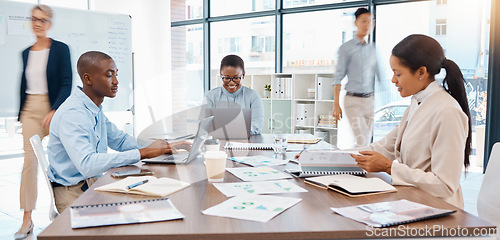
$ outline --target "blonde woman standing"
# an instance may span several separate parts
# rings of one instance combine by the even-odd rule
[[[37,168],[38,164],[29,140],[31,136],[37,134],[42,138],[48,135],[50,123],[55,110],[60,106],[71,93],[72,81],[72,73],[69,47],[65,44],[47,37],[47,31],[52,27],[52,22],[53,12],[50,7],[41,4],[35,6],[32,10],[32,29],[36,37],[36,43],[29,47],[22,52],[23,65],[23,71],[21,79],[20,96],[20,108],[18,118],[22,124],[22,131],[24,143],[24,163],[21,177],[20,196],[20,208],[24,210],[23,223],[20,229],[15,235],[15,239],[25,239],[33,230],[34,225],[31,218],[32,211],[35,207],[37,198]]]

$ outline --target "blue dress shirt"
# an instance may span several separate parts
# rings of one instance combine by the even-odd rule
[[[264,116],[263,104],[260,96],[255,90],[242,86],[236,92],[232,93],[228,92],[224,87],[218,87],[207,92],[205,98],[208,108],[223,108],[226,106],[216,106],[218,102],[228,102],[235,103],[239,104],[242,108],[251,108],[251,135],[256,135],[261,134],[262,128],[263,128]]]
[[[80,88],[73,90],[70,96],[58,109],[54,115],[50,125],[50,134],[48,147],[49,165],[48,175],[51,181],[67,186],[74,185],[87,178],[100,176],[110,168],[123,166],[135,163],[140,160],[140,153],[138,149],[142,147],[137,143],[135,139],[117,128],[114,124],[109,121],[102,111],[102,105],[98,107]],[[107,153],[108,145],[112,150],[120,151],[116,153]]]
[[[339,49],[339,54],[333,81],[332,86],[341,84],[341,80],[347,75],[348,81],[345,86],[345,90],[348,92],[361,93],[373,93],[374,91],[375,76],[381,81],[380,71],[381,72],[377,63],[377,56],[375,48],[371,44],[362,43],[359,38],[355,37],[342,45]]]

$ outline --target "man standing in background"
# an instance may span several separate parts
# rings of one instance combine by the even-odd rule
[[[333,116],[338,120],[343,117],[342,110],[339,103],[339,98],[341,87],[341,80],[347,75],[348,81],[345,86],[346,94],[344,101],[344,110],[353,131],[356,141],[355,147],[368,146],[371,141],[373,128],[374,106],[374,95],[375,75],[380,79],[380,73],[377,62],[376,50],[373,46],[367,43],[365,39],[373,29],[372,16],[370,12],[365,8],[359,8],[355,13],[355,25],[357,28],[356,36],[351,40],[343,44],[339,49],[339,55],[333,82],[335,103],[334,101]]]

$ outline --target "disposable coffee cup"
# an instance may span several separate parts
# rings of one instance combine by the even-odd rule
[[[207,177],[209,182],[221,182],[223,181],[226,164],[227,155],[226,152],[222,151],[207,151],[204,155],[206,171]]]

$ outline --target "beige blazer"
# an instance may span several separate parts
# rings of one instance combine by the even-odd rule
[[[415,186],[458,207],[463,209],[464,203],[460,183],[461,174],[463,167],[465,144],[468,132],[468,119],[456,100],[443,89],[424,100],[414,113],[410,122],[408,124],[408,109],[404,114],[400,124],[382,139],[372,144],[367,148],[382,154],[393,161],[391,172],[393,185],[406,185]]]

